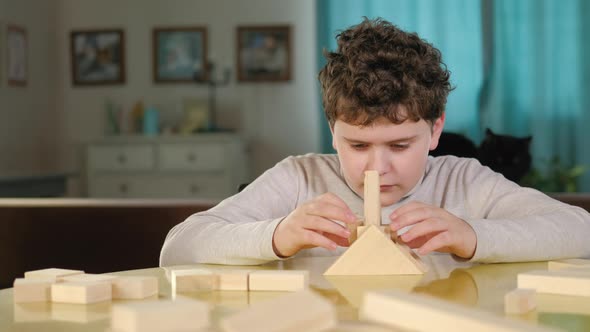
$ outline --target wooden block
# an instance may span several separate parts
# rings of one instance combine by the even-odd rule
[[[512,314],[523,314],[528,312],[536,308],[537,304],[536,297],[536,293],[534,289],[527,289],[517,288],[505,294],[504,300],[505,306],[505,313]]]
[[[32,271],[25,272],[25,279],[43,278],[41,279],[51,278],[55,281],[59,281],[64,277],[79,274],[83,274],[84,272],[80,270],[74,270],[54,268],[47,268],[49,269],[44,269]]]
[[[590,269],[590,259],[563,259],[565,260],[549,261],[548,264],[548,270],[552,271],[570,268],[583,268]]]
[[[251,305],[249,308],[227,317],[223,318],[220,322],[221,330],[227,332],[256,332],[261,331],[270,332],[307,331],[311,332],[318,331],[322,331],[333,328],[336,324],[336,312],[334,307],[329,301],[318,295],[308,290],[304,290],[279,297],[275,299]]]
[[[51,290],[52,302],[63,303],[86,304],[112,300],[112,287],[111,283],[102,281],[91,281],[75,282],[71,282],[65,282],[53,284]]]
[[[523,273],[519,273],[517,278],[518,288],[528,288],[535,289],[537,293],[544,293],[564,295],[585,296],[590,296],[590,270],[584,269],[563,269],[561,270],[551,271],[541,270],[531,271]]]
[[[356,240],[358,237],[358,227],[362,226],[363,225],[363,221],[362,220],[358,220],[353,224],[346,224],[346,226],[350,233],[350,235],[348,239],[349,245],[352,245]]]
[[[82,273],[84,274],[78,274],[62,277],[61,280],[65,282],[105,282],[112,283],[118,276],[107,275],[101,274],[86,274]]]
[[[129,332],[194,331],[209,326],[210,322],[209,307],[208,303],[201,301],[179,297],[175,300],[143,301],[120,304],[115,304],[112,306],[111,327],[112,331]]]
[[[370,225],[360,236],[355,243],[346,250],[323,275],[391,275],[422,274],[427,271],[427,267],[418,256],[414,254],[409,248],[401,244],[397,244],[393,242],[380,230],[375,225]]]
[[[202,269],[186,269],[182,270],[172,270],[171,277],[172,294],[174,298],[177,293],[188,292],[217,290],[219,287],[219,276],[210,270]]]
[[[364,210],[365,224],[366,226],[370,225],[381,226],[381,211],[380,192],[379,175],[377,171],[369,170],[371,171],[365,171],[364,186]]]
[[[502,317],[480,310],[466,307],[447,301],[428,296],[403,293],[399,291],[392,290],[388,291],[374,291],[366,293],[359,315],[362,319],[398,328],[416,331],[475,331],[482,332],[551,331],[555,330],[526,323],[518,320]]]
[[[309,280],[309,271],[305,270],[260,270],[256,271],[252,271],[249,276],[249,287],[250,291],[300,291],[308,288]]]
[[[369,228],[369,225],[363,225],[357,227],[357,236],[359,237],[363,234],[365,230]],[[376,228],[385,234],[389,234],[391,232],[388,232],[389,226],[387,225],[379,225],[381,226],[376,226]]]
[[[227,290],[235,290],[248,291],[249,277],[250,270],[221,270],[216,272],[219,279],[218,290],[226,291]]]
[[[112,299],[144,299],[158,294],[158,281],[157,277],[149,276],[118,276],[112,280]]]
[[[49,277],[45,278],[38,277],[33,279],[27,279],[19,278],[15,279],[13,286],[13,297],[14,303],[41,302],[47,302],[51,301],[51,286],[54,282],[54,278]]]

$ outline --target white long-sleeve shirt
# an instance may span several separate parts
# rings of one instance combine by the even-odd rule
[[[389,223],[389,216],[396,208],[410,201],[418,201],[443,208],[472,225],[477,237],[477,247],[471,262],[507,262],[544,260],[590,256],[590,214],[581,208],[568,205],[551,198],[536,190],[519,186],[480,164],[474,159],[443,156],[429,159],[423,177],[413,189],[397,203],[382,208],[382,223]],[[300,205],[326,192],[330,192],[340,197],[356,215],[363,216],[363,200],[346,184],[336,155],[307,154],[302,156],[288,157],[263,174],[240,193],[226,199],[212,209],[192,215],[172,229],[167,236],[161,252],[160,265],[165,266],[198,263],[249,265],[280,259],[274,252],[272,246],[273,233],[279,222]],[[301,250],[296,256],[323,256],[340,255],[346,248],[331,251],[321,248]]]

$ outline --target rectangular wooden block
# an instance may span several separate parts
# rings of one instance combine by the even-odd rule
[[[45,269],[37,270],[25,272],[25,279],[42,278],[42,279],[51,278],[55,281],[59,281],[64,277],[79,274],[83,274],[84,272],[80,270],[75,270],[55,268],[49,268]]]
[[[536,308],[537,304],[536,297],[536,291],[533,289],[527,289],[517,288],[505,294],[504,300],[505,306],[505,313],[512,314],[523,314],[528,312]]]
[[[222,331],[229,332],[257,332],[261,331],[270,332],[306,331],[311,332],[320,331],[324,331],[335,327],[337,321],[335,308],[329,301],[309,290],[304,290],[252,305],[247,309],[241,311],[228,317],[222,318],[220,325]]]
[[[358,237],[358,227],[363,226],[363,222],[362,220],[358,220],[353,224],[346,224],[346,226],[350,233],[350,235],[348,239],[349,245],[351,245],[355,242]]]
[[[474,331],[483,332],[552,331],[556,330],[530,324],[513,319],[501,317],[481,310],[465,307],[448,301],[444,301],[430,296],[410,294],[392,290],[390,291],[371,291],[366,294],[359,314],[361,319],[379,323],[393,327],[415,331]]]
[[[116,276],[101,274],[88,274],[82,273],[84,274],[78,274],[67,276],[62,277],[61,280],[67,282],[106,282],[111,283],[118,277]]]
[[[563,295],[586,296],[590,296],[590,270],[582,269],[561,269],[563,270],[551,271],[541,270],[531,271],[523,273],[519,273],[517,279],[518,288],[526,288],[535,289],[537,293],[546,293]]]
[[[158,294],[158,281],[157,277],[149,276],[118,276],[112,280],[112,299],[144,299]]]
[[[52,302],[63,303],[86,304],[112,300],[112,286],[110,282],[99,281],[71,282],[65,282],[53,284],[51,290]]]
[[[13,286],[13,297],[14,303],[41,302],[47,302],[51,301],[51,286],[54,282],[54,278],[49,277],[47,278],[27,279],[19,278],[15,279]]]
[[[548,270],[552,271],[571,268],[581,268],[590,269],[590,259],[563,259],[565,260],[549,261],[548,264]]]
[[[305,270],[280,270],[276,271],[272,270],[260,270],[258,271],[252,271],[249,276],[249,287],[250,291],[300,291],[308,288],[309,280],[309,271]]]
[[[219,287],[219,276],[211,270],[201,269],[185,269],[181,270],[172,270],[171,276],[172,293],[174,297],[177,293],[213,290],[217,290]]]
[[[248,291],[248,283],[250,270],[222,270],[214,272],[218,275],[219,280],[218,289],[224,291],[231,290],[235,290]]]
[[[196,300],[182,298],[180,297],[175,300],[143,301],[120,304],[116,304],[112,305],[111,326],[112,331],[129,332],[149,332],[182,331],[195,331],[201,328],[207,327],[210,323],[209,307],[208,303]]]
[[[370,225],[381,226],[381,213],[380,190],[379,175],[377,171],[369,170],[371,171],[365,171],[364,184],[364,218],[366,226]]]

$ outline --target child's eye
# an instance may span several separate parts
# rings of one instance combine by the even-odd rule
[[[392,144],[391,147],[393,150],[397,150],[399,151],[407,149],[409,146],[409,144]]]
[[[356,150],[362,150],[367,148],[369,146],[366,144],[352,144],[351,147]]]

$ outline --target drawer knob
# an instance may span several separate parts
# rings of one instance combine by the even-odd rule
[[[121,164],[127,163],[126,162],[127,160],[125,155],[121,154],[119,156],[118,154],[117,161]]]
[[[190,162],[195,162],[197,158],[197,157],[194,153],[191,153],[187,154],[187,160]]]
[[[119,186],[119,191],[124,194],[125,194],[128,192],[128,188],[129,189],[127,184],[123,183],[122,182]]]

